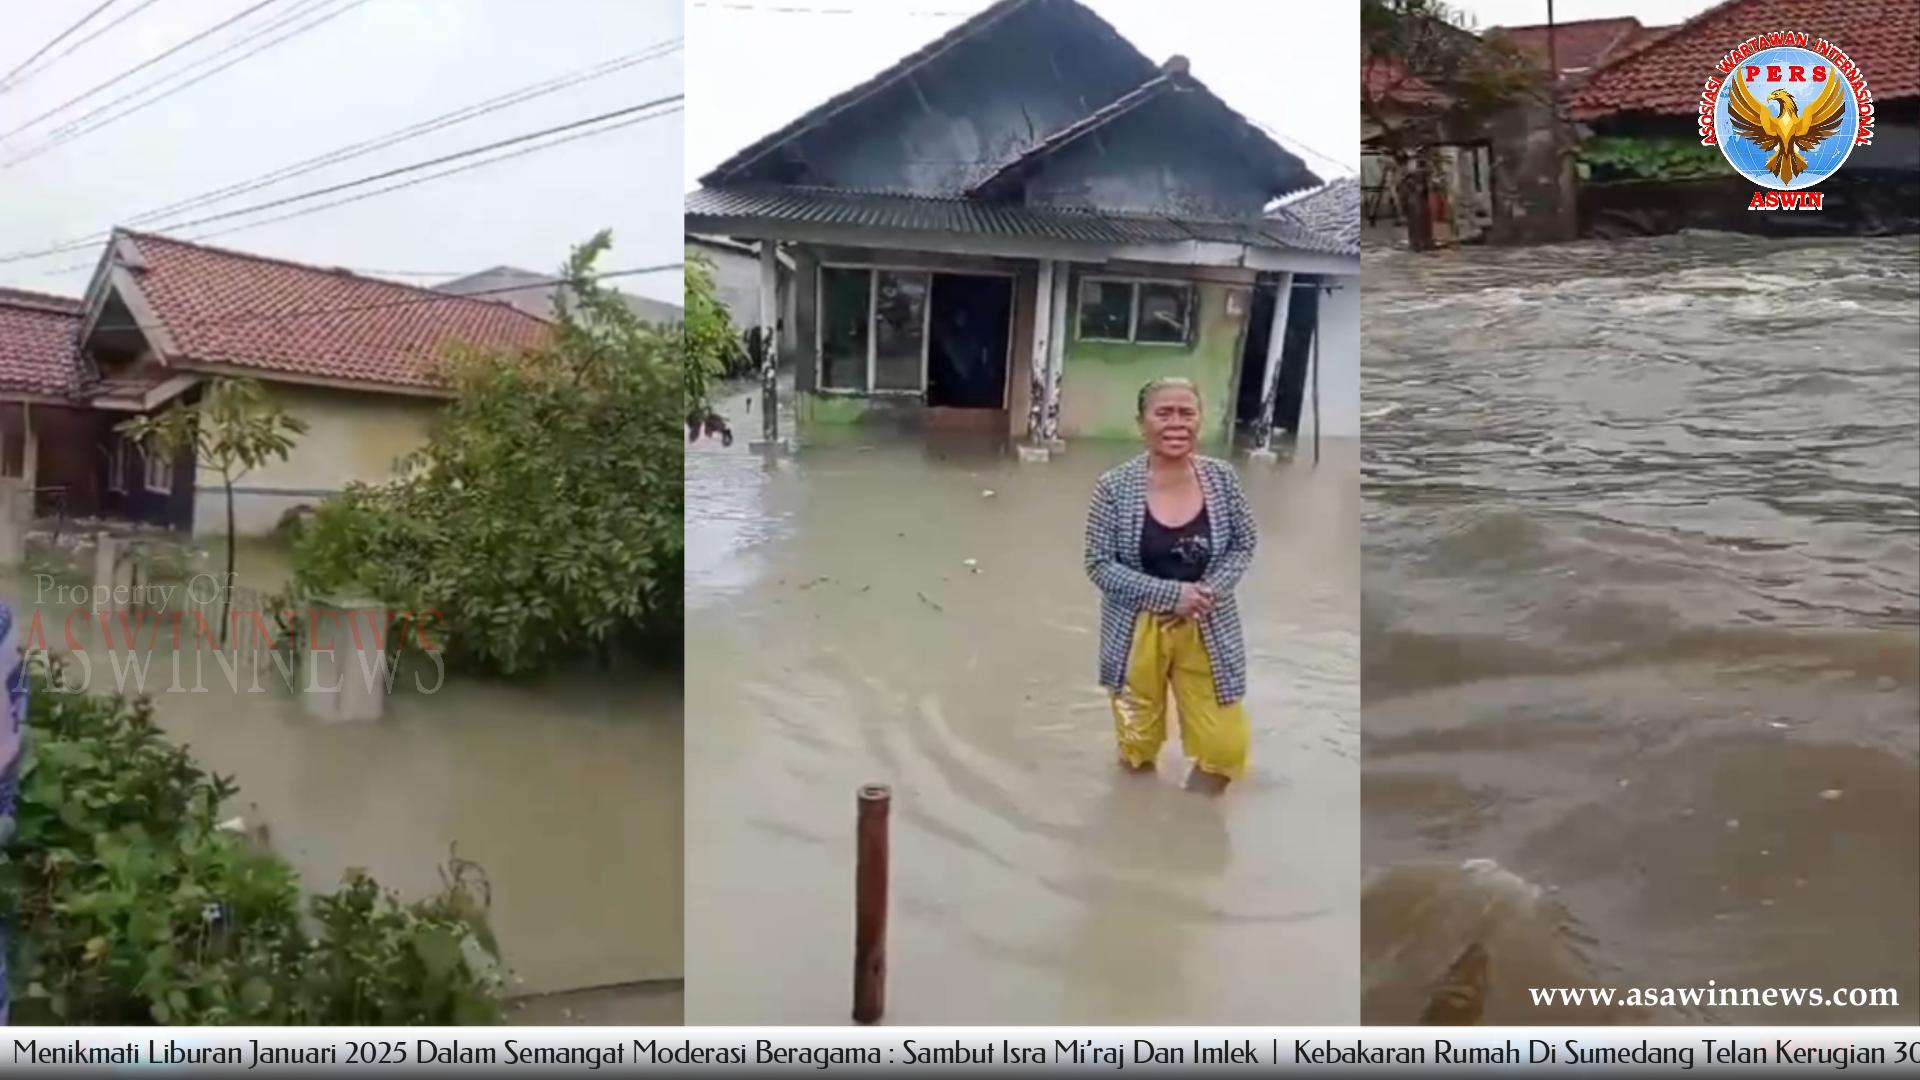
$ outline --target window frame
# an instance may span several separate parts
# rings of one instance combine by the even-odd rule
[[[879,261],[833,261],[820,261],[814,274],[815,294],[815,355],[813,392],[825,395],[859,397],[926,398],[928,389],[931,337],[931,317],[934,276],[941,274],[1006,278],[1013,289],[1018,276],[1014,271],[1002,269],[977,269]],[[877,346],[878,274],[883,273],[924,275],[926,284],[922,316],[918,389],[874,389],[877,366]],[[825,385],[824,321],[819,314],[825,310],[825,283],[827,270],[866,271],[868,295],[865,380],[863,389],[829,387]],[[1017,323],[1017,296],[1016,305],[1009,308],[1009,364],[1013,353],[1013,340]],[[1008,389],[1002,386],[1003,408]]]
[[[178,464],[168,458],[150,444],[142,445],[141,452],[143,459],[143,485],[146,492],[155,494],[173,495]],[[166,471],[164,487],[154,483],[154,472],[156,464],[163,465]]]
[[[106,488],[109,493],[124,494],[128,491],[125,477],[130,441],[124,433],[114,432],[114,440],[108,453],[108,474]]]
[[[1195,327],[1193,321],[1198,305],[1198,283],[1189,279],[1164,278],[1105,274],[1089,274],[1078,277],[1073,289],[1073,309],[1072,316],[1074,340],[1092,343],[1127,345],[1154,348],[1192,349],[1194,342]],[[1160,285],[1180,288],[1187,293],[1186,319],[1181,339],[1176,341],[1143,341],[1138,338],[1142,285]],[[1128,338],[1089,337],[1081,334],[1085,284],[1125,284],[1129,290]]]

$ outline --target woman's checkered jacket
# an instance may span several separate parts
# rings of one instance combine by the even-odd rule
[[[1108,471],[1096,484],[1086,524],[1085,571],[1102,592],[1099,676],[1101,686],[1117,692],[1124,684],[1134,625],[1140,612],[1172,613],[1180,596],[1180,583],[1147,575],[1140,564],[1140,544],[1147,507],[1148,458],[1145,453]],[[1215,609],[1201,623],[1201,634],[1213,671],[1216,699],[1222,706],[1241,700],[1247,691],[1243,632],[1233,591],[1252,561],[1258,533],[1235,470],[1227,461],[1195,455],[1194,459],[1210,518],[1210,557],[1203,580],[1215,591]]]

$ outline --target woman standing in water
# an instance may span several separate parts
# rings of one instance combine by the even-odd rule
[[[1251,563],[1257,539],[1254,521],[1231,464],[1194,453],[1204,410],[1195,384],[1184,378],[1158,378],[1147,383],[1139,393],[1136,412],[1147,451],[1104,474],[1096,485],[1087,521],[1085,559],[1087,574],[1102,592],[1100,683],[1110,691],[1122,763],[1133,771],[1151,770],[1165,741],[1169,698],[1177,705],[1183,751],[1194,763],[1188,787],[1216,793],[1245,770],[1250,731],[1243,705],[1246,677],[1242,632],[1233,590]]]

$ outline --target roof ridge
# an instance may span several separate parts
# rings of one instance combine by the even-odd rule
[[[842,188],[820,185],[795,185],[760,183],[728,186],[701,187],[694,192],[734,192],[764,194],[788,192],[801,195],[836,196],[863,199],[891,199],[912,202],[965,206],[993,210],[1001,204],[960,194],[942,194]],[[1214,216],[1141,212],[1137,211],[1043,204],[1022,204],[1007,208],[1020,211],[1082,216],[1101,219],[1112,218],[1147,221],[1188,221],[1219,224],[1243,224],[1263,220],[1265,211],[1241,216]]]
[[[52,313],[72,315],[77,317],[83,313],[84,302],[78,298],[0,285],[0,305],[26,310],[46,311]]]
[[[434,288],[369,276],[338,267],[330,268],[276,256],[267,255],[177,238],[158,233],[116,226],[113,233],[138,239],[147,239],[245,260],[264,263],[382,286],[440,300],[485,305],[491,309],[510,311],[519,316],[547,324],[548,320],[541,319],[508,303],[474,296],[439,291]]]
[[[1723,0],[1658,34],[1649,34],[1640,41],[1631,44],[1618,55],[1603,61],[1587,78],[1586,86],[1574,93],[1568,102],[1570,106],[1586,93],[1603,74],[1639,56],[1660,44],[1731,9],[1747,3],[1751,0]]]
[[[1599,17],[1575,20],[1558,20],[1553,23],[1535,23],[1497,26],[1489,28],[1488,33],[1521,30],[1541,30],[1551,27],[1557,29],[1566,27],[1607,23],[1628,23],[1640,24],[1637,16],[1622,16]]]

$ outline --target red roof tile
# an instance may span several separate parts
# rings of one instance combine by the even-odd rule
[[[1405,105],[1445,106],[1451,98],[1420,78],[1409,73],[1397,59],[1389,56],[1376,56],[1363,62],[1363,99],[1380,103],[1388,102]]]
[[[123,230],[120,235],[132,243],[146,267],[129,267],[142,295],[173,342],[169,362],[254,369],[267,379],[277,374],[400,387],[429,388],[439,385],[432,364],[443,346],[456,342],[485,348],[535,347],[549,339],[551,324],[505,303],[457,296],[332,270]]]
[[[1559,23],[1551,27],[1552,55],[1562,73],[1575,72],[1596,68],[1639,40],[1644,29],[1635,17],[1585,20]],[[1545,24],[1498,28],[1491,34],[1507,40],[1545,65],[1549,56],[1549,27]]]
[[[1715,64],[1731,49],[1755,34],[1792,30],[1834,42],[1859,65],[1876,102],[1920,95],[1920,51],[1913,46],[1920,38],[1920,5],[1911,0],[1730,0],[1704,12],[1663,36],[1652,36],[1606,64],[1569,103],[1575,118],[1591,119],[1624,112],[1694,115],[1705,80],[1716,73]]]
[[[0,287],[0,395],[68,398],[78,396],[80,383],[76,339],[81,320],[80,302],[72,299]]]

